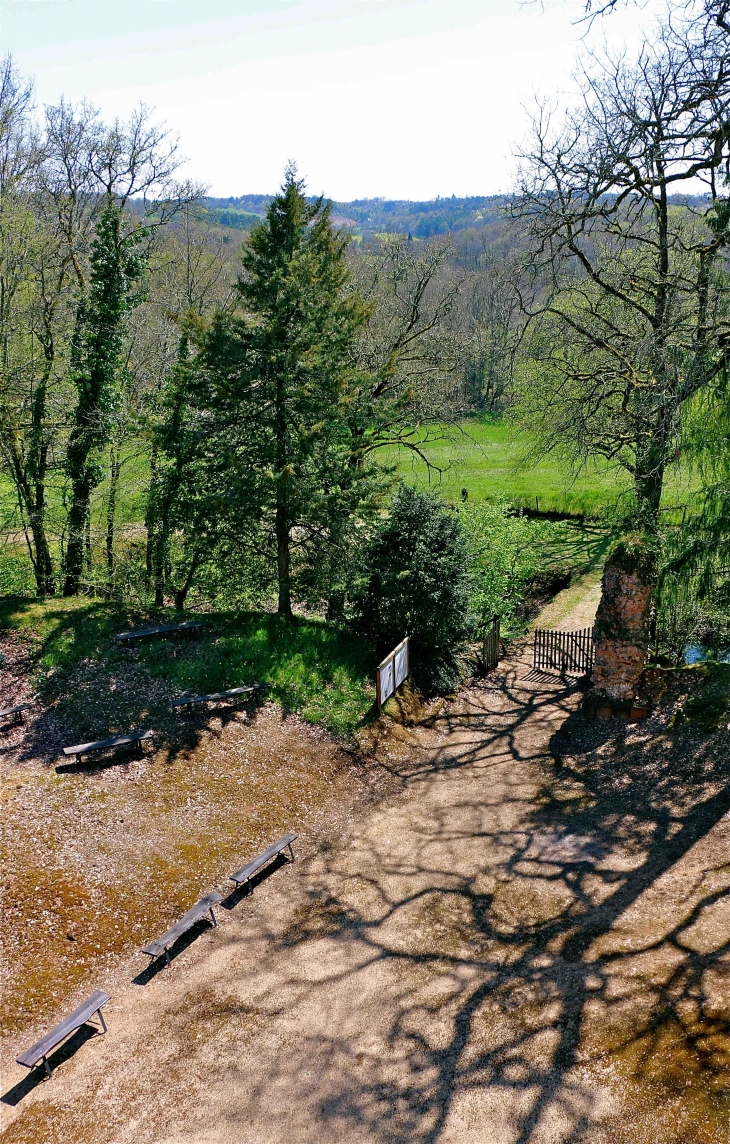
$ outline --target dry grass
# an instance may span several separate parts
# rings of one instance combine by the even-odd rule
[[[105,970],[158,934],[203,893],[217,885],[224,889],[226,875],[288,829],[315,835],[319,824],[347,790],[349,796],[362,785],[362,773],[329,737],[291,717],[285,720],[272,704],[248,719],[242,716],[221,726],[214,718],[196,746],[175,753],[163,749],[147,757],[73,774],[60,774],[40,763],[5,761],[3,800],[4,938],[2,956],[3,1036],[32,1031],[60,1011],[84,984],[103,977]]]

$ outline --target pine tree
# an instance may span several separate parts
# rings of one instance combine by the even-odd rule
[[[329,206],[320,198],[310,203],[293,167],[288,167],[280,193],[271,202],[264,221],[253,230],[243,256],[243,275],[237,285],[245,317],[218,316],[204,342],[201,358],[204,399],[214,411],[219,436],[211,478],[230,489],[229,508],[241,518],[256,518],[275,558],[279,613],[289,616],[292,612],[293,550],[300,565],[321,561],[323,546],[337,547],[344,522],[371,502],[377,490],[372,472],[353,465],[347,413],[358,377],[353,344],[369,310],[349,287],[345,252],[350,237],[333,229]]]

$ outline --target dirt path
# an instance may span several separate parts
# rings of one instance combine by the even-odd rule
[[[563,775],[547,744],[579,704],[578,691],[554,679],[535,677],[523,647],[491,677],[392,750],[385,764],[400,779],[400,791],[364,817],[351,834],[263,880],[252,896],[228,900],[218,930],[205,932],[180,952],[170,967],[119,990],[108,1008],[109,1035],[75,1047],[49,1083],[29,1084],[15,1066],[5,1071],[4,1144],[324,1144],[529,1144],[728,1142],[728,1089],[709,1090],[673,1030],[659,1019],[669,1003],[681,956],[672,935],[682,929],[685,951],[719,950],[702,980],[704,993],[721,1017],[730,979],[727,951],[730,917],[722,904],[730,867],[730,823],[720,794],[678,821],[662,851],[624,821],[598,830],[582,784]],[[720,1034],[703,1026],[706,1056],[724,1052]],[[582,597],[574,605],[582,626],[587,612]]]

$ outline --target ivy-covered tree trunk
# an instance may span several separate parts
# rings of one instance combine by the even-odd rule
[[[110,590],[112,588],[115,570],[115,553],[114,549],[115,533],[116,502],[121,466],[118,449],[113,446],[110,450],[109,467],[109,491],[107,505],[106,550],[107,560],[107,573]]]
[[[71,482],[71,504],[68,520],[68,538],[65,557],[64,596],[77,595],[81,587],[84,561],[84,536],[89,520],[91,494],[100,481],[103,471],[98,459],[98,452],[108,441],[116,394],[116,374],[121,351],[125,319],[131,307],[130,289],[142,273],[142,260],[133,250],[142,237],[139,231],[124,239],[121,232],[120,211],[111,199],[100,216],[92,249],[89,293],[78,305],[72,352],[73,379],[79,395],[66,455],[66,470]]]
[[[291,596],[290,523],[288,501],[287,441],[286,406],[285,386],[282,378],[278,376],[276,386],[276,407],[275,422],[277,481],[276,488],[275,528],[276,538],[278,595],[278,613],[288,616],[292,615]]]

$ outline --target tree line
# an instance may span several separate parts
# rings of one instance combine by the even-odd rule
[[[632,493],[616,510],[616,575],[642,577],[647,587],[633,642],[668,646],[675,617],[698,607],[722,625],[730,612],[728,550],[730,280],[727,262],[730,204],[727,194],[730,78],[725,10],[709,3],[701,13],[670,14],[633,59],[591,56],[583,62],[580,97],[567,111],[539,106],[515,191],[497,223],[423,241],[392,233],[361,243],[333,221],[330,203],[309,197],[293,166],[258,224],[236,239],[201,204],[202,189],[181,180],[177,146],[142,107],[125,122],[106,126],[92,108],[58,104],[36,120],[31,89],[7,58],[0,74],[0,330],[2,337],[3,526],[26,544],[38,593],[136,595],[184,607],[191,589],[203,585],[208,598],[252,603],[272,596],[285,616],[297,600],[340,621],[362,596],[362,553],[380,546],[394,480],[393,448],[407,448],[428,464],[424,441],[474,409],[503,409],[529,430],[537,452],[562,454],[577,472],[596,455],[629,473]],[[666,476],[678,464],[692,476],[692,489],[681,506],[665,504]],[[603,619],[609,643],[622,642],[620,608]],[[91,527],[92,505],[104,516],[103,561]]]

